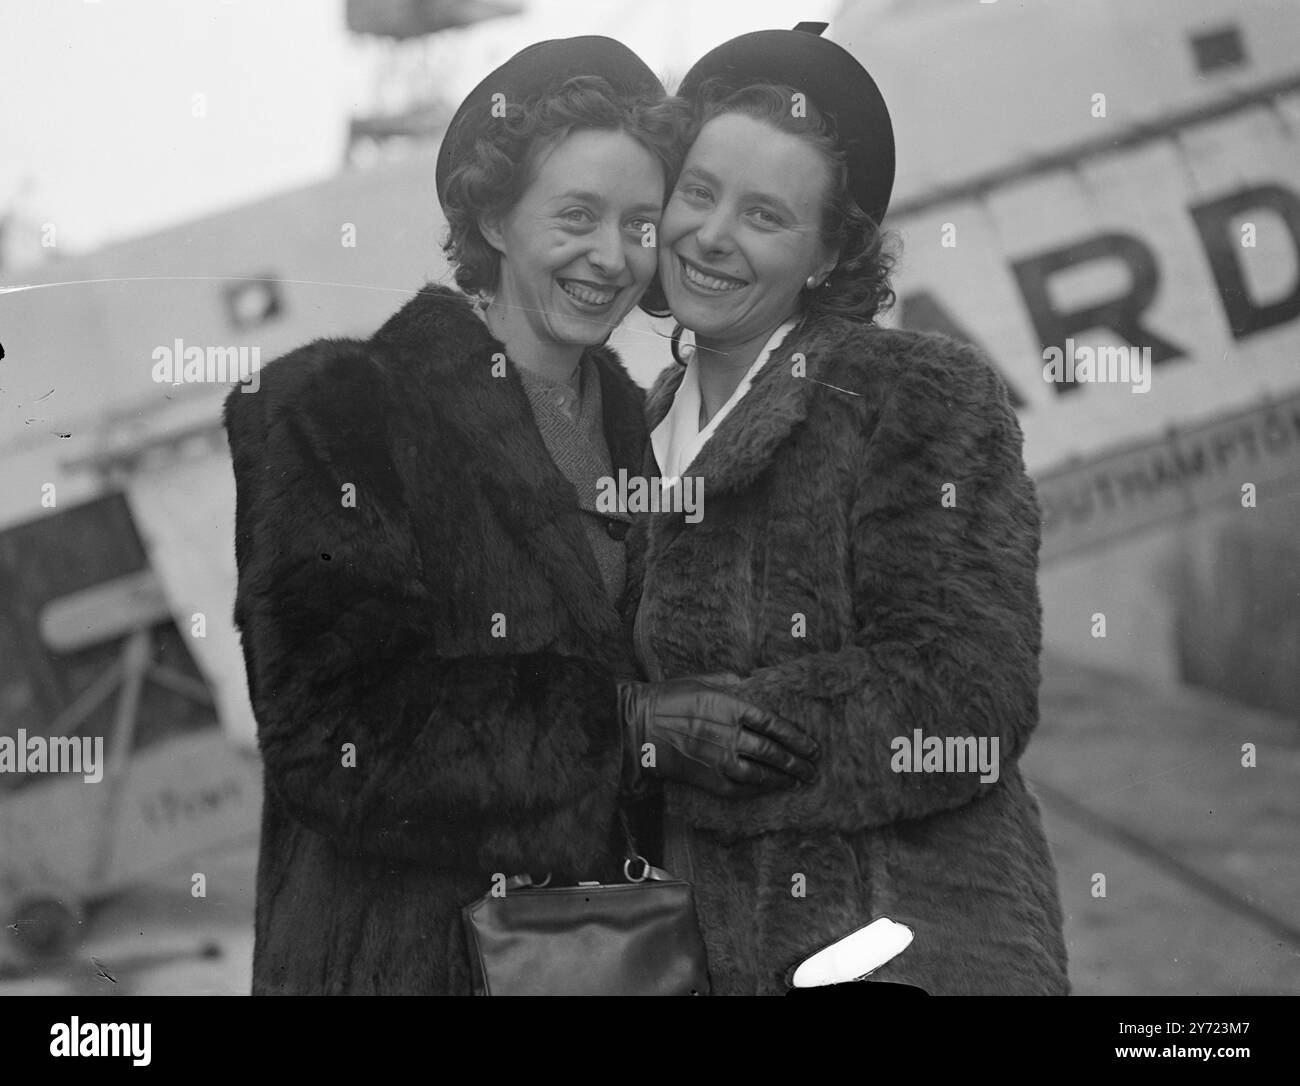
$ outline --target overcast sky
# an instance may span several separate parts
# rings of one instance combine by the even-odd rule
[[[0,211],[16,205],[25,221],[57,224],[59,251],[70,254],[326,177],[340,167],[349,115],[374,103],[383,47],[352,38],[344,28],[344,0],[0,0]],[[837,0],[554,0],[525,0],[525,14],[442,35],[436,44],[438,91],[457,100],[496,64],[532,41],[595,32],[624,40],[664,77],[678,78],[699,54],[737,33],[832,17]]]

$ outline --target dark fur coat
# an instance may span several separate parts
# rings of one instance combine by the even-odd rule
[[[571,487],[547,454],[513,363],[506,378],[492,376],[492,355],[504,351],[460,294],[427,286],[368,340],[318,340],[267,366],[258,393],[232,392],[224,410],[237,487],[236,551],[239,576],[236,605],[266,781],[257,891],[254,993],[469,993],[468,961],[459,921],[459,908],[488,891],[493,873],[551,872],[558,883],[619,877],[622,840],[616,816],[621,751],[614,681],[634,671],[628,631],[604,590]],[[646,443],[642,396],[611,351],[595,348],[612,465],[637,471]]]
[[[881,914],[912,927],[914,944],[872,978],[918,984],[932,993],[1066,993],[1068,985],[1056,876],[1035,802],[1017,764],[1037,722],[1041,612],[1036,580],[1041,515],[1022,461],[1022,435],[999,376],[975,350],[942,336],[881,329],[828,316],[797,329],[774,354],[687,472],[703,479],[703,518],[696,524],[668,511],[649,517],[644,583],[637,645],[654,678],[729,671],[743,677],[738,693],[796,722],[822,745],[815,784],[751,799],[721,799],[682,784],[667,787],[669,869],[695,884],[716,993],[782,993],[787,968]],[[999,738],[1000,777],[982,784],[977,773],[894,773],[892,739],[922,735]],[[651,429],[667,410],[684,371],[674,366],[661,375],[646,404]],[[799,354],[807,376],[795,376]]]

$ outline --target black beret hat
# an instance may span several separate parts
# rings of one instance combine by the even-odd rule
[[[687,72],[677,93],[694,102],[704,81],[717,78],[728,91],[763,82],[786,85],[806,95],[819,111],[834,118],[841,148],[847,157],[850,189],[858,205],[879,224],[888,208],[895,172],[895,147],[891,120],[883,98],[874,80],[856,59],[842,47],[819,36],[826,24],[802,23],[794,30],[771,30],[748,33],[729,40],[706,54]]]
[[[605,79],[617,93],[661,99],[667,96],[663,85],[646,64],[631,50],[620,42],[601,36],[579,36],[570,38],[546,40],[525,48],[493,71],[470,92],[451,119],[439,151],[436,169],[436,185],[441,205],[450,172],[465,152],[471,148],[478,133],[492,118],[495,95],[502,94],[507,103],[518,103],[556,89],[568,79],[578,76],[596,76]]]

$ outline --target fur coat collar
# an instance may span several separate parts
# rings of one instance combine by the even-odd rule
[[[617,613],[608,606],[603,584],[579,520],[572,515],[576,502],[574,487],[553,462],[536,423],[516,364],[474,311],[469,298],[453,289],[429,284],[382,326],[370,342],[382,364],[435,405],[436,451],[440,455],[451,448],[464,449],[464,467],[512,535],[528,549],[540,572],[563,590],[563,598],[578,628],[593,631],[593,642],[616,643],[622,636]],[[600,377],[605,436],[615,476],[621,467],[632,474],[640,470],[647,440],[642,394],[612,350],[602,345],[586,350]],[[429,352],[429,343],[444,344],[442,351]],[[498,375],[505,360],[505,377]]]
[[[778,446],[805,420],[818,393],[828,388],[854,397],[862,394],[828,385],[822,379],[830,365],[858,335],[876,333],[886,338],[889,333],[857,321],[827,316],[816,321],[803,320],[787,335],[755,377],[750,388],[725,421],[725,439],[710,439],[691,466],[691,474],[706,479],[710,496],[741,492],[751,484],[770,462]],[[682,364],[674,364],[661,373],[646,398],[647,427],[652,432],[669,410],[686,371]]]

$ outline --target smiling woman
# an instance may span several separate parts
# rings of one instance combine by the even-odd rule
[[[367,341],[318,341],[266,366],[257,394],[232,394],[225,409],[237,485],[238,621],[267,778],[257,890],[254,992],[470,994],[472,970],[459,913],[503,874],[550,871],[557,884],[621,878],[624,840],[618,815],[625,798],[617,681],[634,674],[629,635],[618,608],[624,593],[627,513],[598,508],[598,480],[639,468],[646,440],[641,393],[603,342],[645,291],[655,272],[654,230],[672,172],[676,118],[656,77],[625,46],[594,36],[539,43],[492,72],[458,110],[438,157],[437,188],[450,226],[446,250],[467,293],[428,285]]]
[[[694,123],[688,131],[689,155],[669,202],[662,239],[666,252],[661,273],[667,288],[676,290],[673,311],[679,322],[717,350],[750,359],[792,311],[791,298],[802,314],[834,313],[868,321],[894,303],[889,277],[895,258],[879,225],[852,199],[848,159],[837,141],[835,120],[793,86],[761,81],[738,89],[717,76],[703,79],[693,93],[697,103]]]
[[[663,278],[677,301],[675,316],[702,337],[719,336],[725,343],[738,345],[761,333],[764,340],[789,312],[789,298],[798,293],[807,274],[823,279],[834,266],[836,255],[822,238],[821,194],[829,185],[827,166],[798,137],[766,128],[762,121],[738,112],[720,116],[701,133],[672,197],[663,243],[671,253]],[[735,245],[723,245],[722,233],[735,233]]]
[[[455,265],[458,285],[483,299],[488,325],[529,369],[554,380],[573,375],[573,345],[600,345],[645,292],[656,272],[656,233],[666,185],[675,165],[678,113],[664,101],[639,100],[622,107],[609,97],[606,80],[582,76],[569,79],[554,94],[529,100],[501,101],[500,81],[490,77],[471,93],[450,125],[439,163],[439,189],[450,228],[445,250]]]
[[[527,192],[506,214],[483,214],[478,224],[486,241],[499,255],[497,281],[486,311],[489,327],[538,369],[561,379],[572,371],[572,344],[600,344],[635,304],[656,270],[656,249],[644,243],[657,227],[663,197],[663,170],[646,146],[621,131],[580,129],[538,151]],[[581,179],[583,189],[574,189],[573,179]]]
[[[895,992],[880,980],[942,994],[1057,994],[1069,991],[1056,880],[1037,805],[1019,770],[1018,760],[1036,724],[1041,612],[1035,582],[1041,516],[1022,462],[1020,429],[999,376],[977,351],[940,336],[880,328],[874,319],[890,301],[890,257],[880,231],[895,172],[892,124],[874,80],[845,50],[803,29],[742,34],[694,64],[680,90],[695,111],[686,157],[660,226],[661,275],[671,312],[695,340],[661,376],[646,401],[654,451],[645,473],[699,478],[710,512],[696,522],[663,510],[635,528],[636,653],[655,686],[707,677],[787,723],[786,744],[812,760],[812,771],[742,796],[703,778],[665,783],[665,865],[693,880],[716,994],[781,994],[799,962],[885,915],[916,933],[906,952],[843,993],[863,998]],[[896,755],[924,745],[924,765]]]

